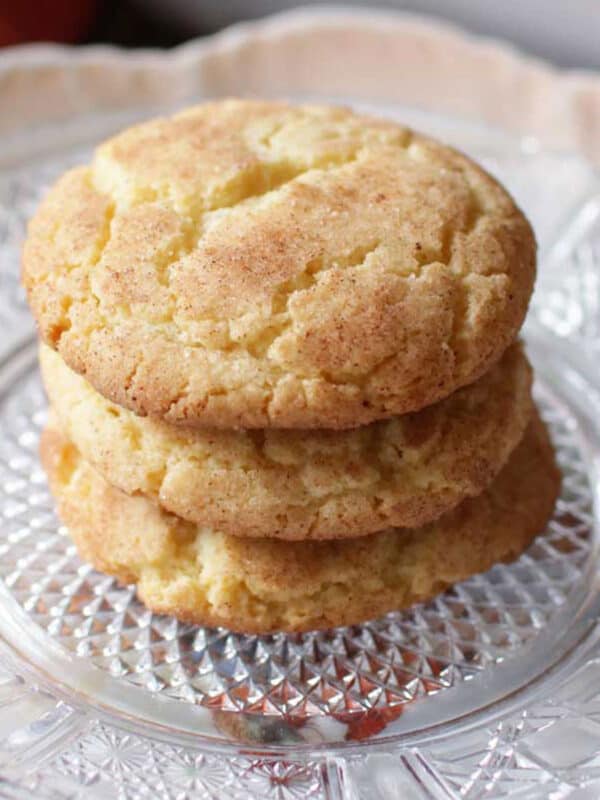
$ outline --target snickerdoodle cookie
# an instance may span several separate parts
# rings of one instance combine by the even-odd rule
[[[42,337],[107,398],[138,413],[203,427],[244,428],[286,427],[343,429],[416,410],[443,398],[485,373],[514,339],[524,317],[535,278],[535,242],[529,223],[503,188],[466,156],[395,123],[372,119],[343,109],[240,100],[209,103],[131,128],[97,148],[91,164],[71,170],[56,183],[31,222],[23,260],[23,277]]]
[[[145,498],[128,496],[108,484],[55,429],[48,428],[42,440],[42,457],[60,513],[83,558],[124,582],[136,582],[139,596],[149,608],[201,624],[220,625],[243,631],[302,630],[356,623],[433,596],[451,584],[503,561],[517,557],[543,528],[553,509],[560,482],[547,432],[538,417],[534,418],[523,440],[489,488],[425,527],[408,530],[393,529],[349,541],[319,542],[289,542],[242,539],[191,524],[163,511]]]
[[[186,519],[231,535],[291,539],[345,538],[365,535],[391,526],[412,527],[429,522],[467,497],[480,493],[492,480],[522,437],[531,416],[531,369],[519,345],[512,345],[484,377],[439,402],[420,411],[355,429],[342,431],[253,430],[237,431],[186,429],[150,418],[143,418],[108,401],[68,367],[57,353],[43,345],[40,351],[42,372],[50,401],[65,435],[108,481],[129,494],[141,493],[160,503],[165,509]]]

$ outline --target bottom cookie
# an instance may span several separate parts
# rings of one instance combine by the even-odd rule
[[[486,492],[465,502],[433,523],[416,529],[392,529],[357,539],[343,541],[293,542],[232,537],[191,524],[163,511],[146,498],[128,496],[111,486],[83,459],[73,445],[52,426],[44,432],[41,447],[42,459],[61,515],[83,559],[126,583],[136,583],[139,597],[150,609],[192,622],[246,632],[299,631],[354,624],[434,596],[452,584],[491,567],[495,562],[514,560],[543,528],[552,513],[561,483],[546,428],[536,416],[510,460]]]

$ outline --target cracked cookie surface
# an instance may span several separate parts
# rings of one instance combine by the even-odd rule
[[[98,147],[91,164],[67,172],[50,191],[30,224],[23,257],[23,278],[43,339],[107,398],[133,411],[188,425],[228,428],[347,428],[423,408],[478,378],[494,363],[516,335],[526,312],[535,274],[535,243],[531,228],[508,194],[467,157],[394,123],[363,117],[345,109],[230,100],[210,103],[131,128]]]
[[[519,345],[512,345],[486,375],[442,401],[416,412],[347,431],[292,430],[234,431],[187,429],[137,415],[106,400],[81,377],[68,368],[57,353],[43,345],[39,353],[44,382],[61,430],[108,481],[129,494],[142,493],[176,515],[230,535],[292,539],[348,538],[360,536],[392,526],[411,527],[429,522],[464,499],[482,492],[500,470],[523,435],[531,415],[531,369]]]
[[[144,497],[130,497],[109,485],[62,435],[49,428],[42,438],[42,457],[60,513],[83,558],[125,583],[136,583],[139,596],[150,609],[199,624],[220,625],[244,632],[297,631],[357,623],[435,596],[453,583],[491,567],[496,562],[515,559],[542,530],[552,512],[561,482],[545,428],[537,416],[507,464],[484,494],[467,500],[428,526],[407,530],[394,529],[350,541],[296,542],[242,539],[191,524],[160,510]]]

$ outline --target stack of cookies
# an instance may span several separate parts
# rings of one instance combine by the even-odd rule
[[[232,100],[210,103],[131,128],[97,148],[91,165],[68,171],[51,190],[31,223],[24,253],[24,280],[43,341],[39,358],[52,409],[41,452],[60,514],[84,559],[122,581],[134,583],[147,607],[185,620],[246,631],[302,630],[355,623],[430,597],[454,582],[519,555],[544,526],[555,504],[559,481],[548,436],[531,400],[531,370],[516,337],[525,315],[535,276],[535,242],[530,226],[505,190],[465,156],[403,127],[334,108]]]

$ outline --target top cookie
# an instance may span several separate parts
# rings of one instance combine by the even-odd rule
[[[345,109],[230,100],[210,103],[131,128],[99,147],[90,166],[73,169],[58,181],[31,222],[23,259],[24,280],[43,338],[106,397],[141,414],[160,416],[171,422],[214,427],[287,427],[340,429],[419,409],[440,399],[483,374],[513,340],[523,320],[535,277],[535,241],[529,224],[510,197],[490,176],[461,154],[398,125],[361,116]]]

